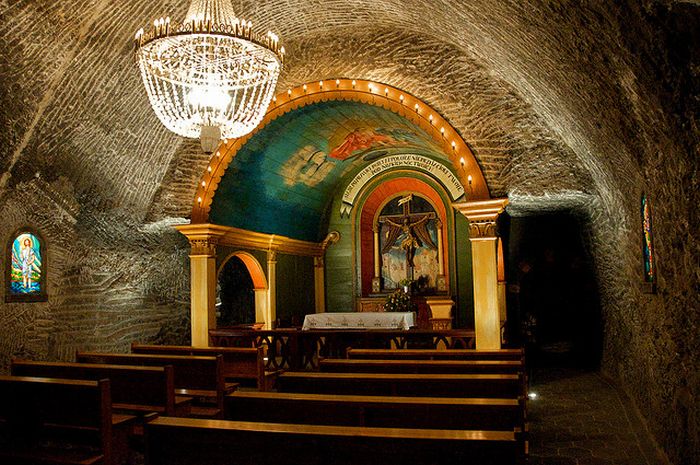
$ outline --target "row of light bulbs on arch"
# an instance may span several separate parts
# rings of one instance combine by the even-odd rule
[[[465,157],[460,157],[459,163],[461,168],[464,169],[466,162]],[[369,82],[368,89],[371,94],[375,93],[375,88],[373,84]],[[324,80],[319,80],[319,91],[324,91]],[[471,187],[473,178],[472,175],[468,175],[467,178],[468,186]],[[429,114],[428,121],[432,127],[434,120],[433,114]],[[453,139],[451,143],[451,147],[454,153],[456,153],[456,143]],[[384,87],[384,96],[388,99],[389,91],[389,87]],[[415,112],[420,114],[420,106],[417,102],[414,106]],[[302,89],[305,95],[308,90],[308,84],[303,84]],[[440,128],[441,137],[445,138],[445,129],[444,126]],[[335,80],[336,89],[340,87],[341,82],[340,78]],[[357,85],[356,80],[351,80],[352,89],[356,89]],[[400,103],[404,104],[405,97],[400,93],[399,98]],[[288,98],[291,99],[292,95],[292,89],[288,89],[287,92]],[[196,200],[200,206],[203,200],[200,195]],[[277,96],[273,96],[272,102],[276,105],[277,101]],[[206,181],[202,180],[201,185],[202,188],[206,188]],[[210,164],[207,168],[208,173],[212,173],[212,168]],[[220,159],[221,153],[217,149],[216,157]],[[222,143],[225,145],[229,142],[225,138]]]

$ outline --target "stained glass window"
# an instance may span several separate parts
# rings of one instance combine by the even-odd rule
[[[45,284],[44,249],[41,240],[37,234],[29,231],[22,231],[14,236],[10,244],[8,259],[9,270],[8,275],[7,300],[12,301],[28,301],[45,300]]]
[[[646,195],[642,195],[641,207],[643,223],[643,250],[644,276],[645,282],[649,283],[653,286],[656,280],[656,269],[655,265],[656,257],[653,248],[653,236],[652,227],[651,208],[650,203]]]

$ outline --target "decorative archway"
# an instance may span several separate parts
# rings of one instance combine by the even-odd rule
[[[220,265],[217,271],[217,278],[228,261],[235,257],[242,261],[249,273],[253,283],[253,287],[255,294],[255,312],[256,322],[264,322],[264,326],[267,330],[272,327],[273,318],[271,313],[269,289],[265,273],[260,263],[254,256],[247,252],[243,251],[235,251],[227,256]]]
[[[413,192],[426,198],[435,208],[438,220],[444,224],[448,222],[444,199],[436,187],[429,184],[430,177],[417,173],[403,173],[399,172],[393,177],[380,178],[364,192],[361,208],[357,212],[358,216],[356,223],[358,236],[365,239],[358,240],[359,250],[358,264],[361,271],[359,284],[363,298],[369,294],[370,289],[378,291],[375,281],[379,276],[378,266],[380,262],[378,255],[379,243],[378,231],[373,231],[377,218],[386,202],[400,194]],[[447,232],[449,228],[440,228],[440,246],[448,241]],[[445,258],[441,255],[440,260],[444,267],[441,274],[445,280],[444,270],[449,268],[449,264],[445,262]],[[443,193],[444,198],[448,196]]]
[[[241,138],[230,141],[224,141],[213,154],[205,171],[201,177],[195,194],[191,216],[192,223],[205,223],[209,221],[212,202],[219,184],[229,165],[239,151],[253,136],[279,117],[294,110],[316,103],[331,101],[353,101],[381,107],[391,111],[408,120],[426,131],[449,157],[450,162],[470,200],[483,200],[491,198],[481,170],[470,148],[454,127],[429,105],[418,98],[392,86],[368,80],[338,79],[331,80],[310,82],[278,94],[273,100],[264,119],[255,131]]]

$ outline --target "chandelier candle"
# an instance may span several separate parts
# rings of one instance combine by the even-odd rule
[[[285,54],[277,35],[271,32],[257,33],[253,31],[252,23],[236,17],[230,0],[193,0],[184,21],[180,24],[172,23],[169,17],[157,19],[147,31],[140,29],[135,36],[135,53],[150,102],[156,115],[167,128],[184,137],[201,139],[205,151],[212,152],[220,140],[241,137],[253,131],[261,121],[272,99]]]

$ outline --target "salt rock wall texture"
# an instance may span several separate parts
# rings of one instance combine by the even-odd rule
[[[574,2],[373,0],[343,1],[233,1],[235,9],[264,29],[276,30],[285,41],[290,57],[277,90],[310,81],[340,77],[373,79],[394,85],[427,101],[456,127],[475,152],[493,196],[509,196],[513,215],[573,209],[590,220],[588,238],[595,255],[604,315],[605,343],[603,370],[623,382],[673,464],[700,463],[699,301],[698,190],[698,3],[642,0]],[[48,240],[50,298],[47,303],[0,305],[0,371],[13,356],[70,359],[75,348],[125,350],[130,341],[178,342],[187,341],[188,245],[169,225],[186,221],[198,178],[208,163],[195,144],[183,141],[163,128],[152,113],[133,63],[130,40],[136,30],[158,15],[183,18],[188,2],[165,0],[0,0],[0,240],[5,241],[16,227],[36,226]],[[639,198],[644,190],[654,202],[655,243],[658,261],[658,293],[642,293]]]

